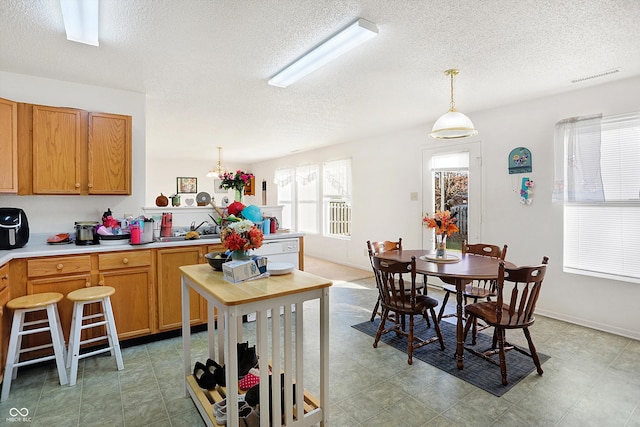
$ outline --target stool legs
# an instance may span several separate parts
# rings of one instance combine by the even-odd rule
[[[75,301],[73,310],[71,330],[70,335],[69,350],[66,361],[66,366],[71,369],[70,374],[69,385],[72,386],[76,384],[77,378],[78,364],[80,359],[97,354],[109,351],[112,356],[115,356],[118,370],[123,370],[124,366],[123,362],[116,327],[109,296],[89,301]],[[108,348],[100,349],[84,354],[80,354],[81,338],[82,330],[89,328],[95,327],[104,325],[106,329],[106,336],[109,345]],[[84,317],[84,305],[97,302],[102,305],[102,315],[105,321],[83,324]],[[106,338],[104,337],[94,338],[85,342],[91,342]],[[93,319],[96,315],[87,317]]]
[[[5,401],[8,397],[12,381],[16,378],[18,367],[36,363],[40,361],[50,360],[55,358],[60,382],[61,386],[67,384],[68,380],[65,367],[65,345],[56,304],[48,304],[46,308],[48,326],[30,330],[25,330],[25,314],[28,312],[39,311],[45,308],[29,309],[18,309],[14,310],[5,371],[0,397],[0,401]],[[21,352],[22,342],[22,336],[45,331],[49,331],[51,336],[54,355],[34,359],[21,362],[19,360]],[[27,322],[27,325],[45,323],[45,321]],[[39,349],[48,346],[42,346],[32,349]]]
[[[111,304],[109,297],[103,299],[104,314],[107,321],[107,334],[111,351],[111,355],[115,356],[118,370],[123,370],[124,368],[116,327]]]
[[[56,363],[59,375],[61,385],[67,384],[68,380],[65,365],[65,345],[61,327],[59,323],[59,316],[57,306],[49,305],[47,308],[47,315],[48,315]]]

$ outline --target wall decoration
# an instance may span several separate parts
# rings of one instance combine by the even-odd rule
[[[177,177],[177,193],[197,193],[197,178],[193,177]]]
[[[528,178],[522,177],[522,183],[520,193],[520,202],[525,205],[531,205],[532,201],[534,182]]]
[[[229,190],[225,189],[224,189],[221,187],[222,181],[221,179],[215,179],[214,182],[214,193],[227,194]]]
[[[509,155],[508,162],[509,174],[513,174],[528,173],[532,172],[532,156],[530,150],[524,147],[519,147],[512,150]]]
[[[244,195],[255,195],[255,177],[251,177],[248,183],[245,185],[244,190]]]

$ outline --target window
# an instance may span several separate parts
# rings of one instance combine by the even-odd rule
[[[281,228],[290,229],[295,229],[295,224],[293,220],[295,216],[294,207],[295,171],[293,168],[279,169],[275,171],[275,183],[277,187],[277,205],[283,205],[282,218],[282,224],[278,224]]]
[[[566,119],[556,124],[554,201],[564,203],[564,271],[574,273],[640,283],[640,192],[640,127],[640,112],[607,117],[594,116]]]
[[[319,179],[319,169],[318,165],[307,165],[305,166],[296,167],[296,195],[297,199],[296,212],[296,217],[297,231],[312,233],[318,233],[318,219],[319,215],[318,211]]]
[[[352,193],[351,174],[351,160],[348,159],[326,162],[323,166],[323,199],[325,226],[325,235],[335,237],[351,237],[351,197]]]

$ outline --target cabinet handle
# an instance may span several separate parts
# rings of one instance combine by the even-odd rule
[[[81,187],[80,183],[76,183],[75,186],[75,188],[80,188]]]
[[[2,276],[2,280],[8,280],[9,278],[8,274],[6,274]]]
[[[128,264],[129,261],[128,258],[124,257],[126,258],[123,258],[122,262],[124,263],[122,264]]]
[[[91,287],[91,285],[90,281],[88,281],[85,283],[85,287]]]
[[[60,263],[59,264],[58,263],[56,267],[57,269],[58,270],[62,270],[64,266],[62,265],[64,264]]]
[[[92,184],[88,184],[88,188],[92,188],[94,186]]]
[[[99,286],[104,286],[105,284],[104,274],[103,276],[102,273],[99,277],[98,287]]]

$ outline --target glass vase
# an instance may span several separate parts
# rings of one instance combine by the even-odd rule
[[[244,190],[244,188],[236,188],[235,191],[235,195],[234,200],[238,202],[243,202]]]
[[[435,252],[436,258],[446,258],[446,241],[447,237],[446,233],[442,233],[444,234],[436,234],[436,244],[435,248],[436,250]]]
[[[231,257],[232,260],[245,260],[250,259],[250,255],[248,250],[236,250],[232,252]]]

